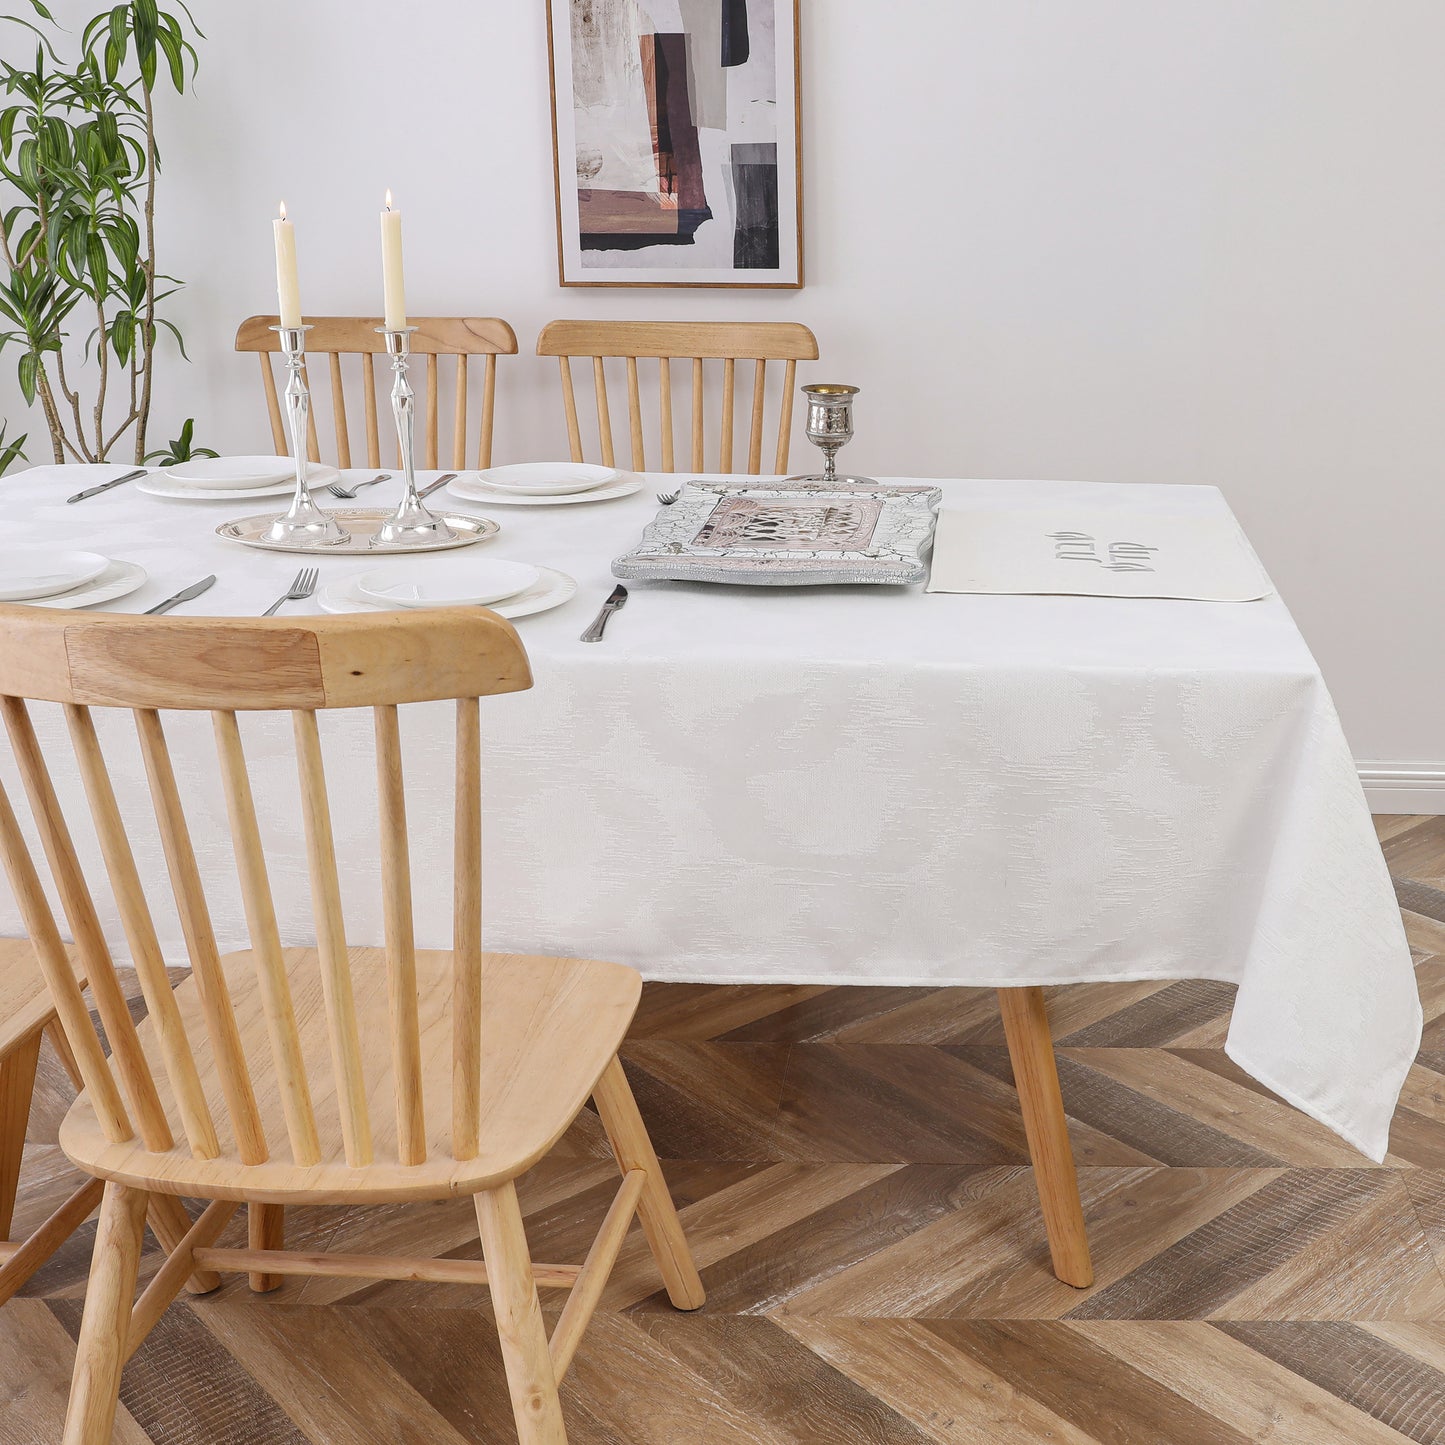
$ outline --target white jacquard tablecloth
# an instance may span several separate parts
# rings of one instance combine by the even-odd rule
[[[668,478],[653,478],[638,496],[594,505],[492,508],[503,529],[488,553],[563,568],[581,583],[572,603],[517,623],[535,667],[535,689],[485,703],[486,924],[489,947],[618,959],[656,980],[993,986],[1201,977],[1239,983],[1227,1051],[1247,1072],[1378,1160],[1420,1029],[1419,1001],[1398,911],[1347,745],[1319,670],[1280,599],[1238,604],[1058,597],[925,594],[921,588],[732,588],[640,582],[598,646],[577,639],[612,585],[608,564],[635,541]],[[40,467],[2,481],[8,540],[22,543],[63,522],[80,544],[144,564],[152,580],[116,608],[137,612],[211,571],[221,580],[188,614],[255,614],[286,588],[299,560],[220,542],[212,528],[270,502],[181,502],[145,497],[129,486],[71,507],[62,498],[104,473]],[[442,704],[415,708],[405,725],[419,933],[426,946],[450,944],[450,812],[447,787],[452,712]],[[369,716],[326,715],[331,784],[352,942],[381,936]],[[287,722],[253,716],[242,723],[258,786],[279,913],[289,943],[312,938]],[[205,717],[167,719],[224,947],[246,944]],[[1215,488],[962,480],[941,482],[949,507],[1067,498],[1091,505],[1203,514],[1226,508]],[[184,960],[129,723],[113,716],[101,724],[167,947]],[[81,849],[102,877],[76,781],[60,779]],[[357,564],[318,557],[323,581]],[[394,481],[361,494],[377,505],[397,495]],[[38,725],[59,740],[60,720],[38,706]],[[0,933],[24,932],[5,898]]]

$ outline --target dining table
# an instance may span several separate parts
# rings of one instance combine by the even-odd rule
[[[484,935],[491,950],[604,958],[636,966],[647,979],[697,983],[1002,987],[1204,978],[1238,985],[1226,1049],[1252,1077],[1378,1160],[1422,1024],[1410,952],[1349,748],[1318,665],[1279,595],[1248,602],[926,592],[922,586],[727,586],[695,582],[635,582],[599,644],[580,637],[616,583],[610,570],[684,476],[648,475],[634,495],[569,505],[496,505],[435,495],[429,505],[494,519],[501,531],[474,551],[557,569],[577,579],[572,600],[514,623],[532,661],[533,688],[484,703]],[[258,616],[311,564],[326,584],[363,569],[416,566],[424,557],[286,556],[217,537],[222,521],[286,503],[146,496],[129,483],[72,506],[64,498],[117,469],[41,466],[2,479],[8,543],[64,542],[143,565],[147,583],[106,610],[138,613],[210,573],[216,585],[171,616]],[[405,711],[403,736],[419,945],[450,946],[450,709],[426,703]],[[376,942],[383,929],[370,718],[362,710],[322,715],[332,765],[329,780],[350,942]],[[314,938],[289,729],[283,717],[242,716],[283,942]],[[165,719],[192,831],[198,840],[219,943],[237,949],[248,942],[207,716],[175,713]],[[1190,518],[1229,514],[1214,486],[943,478],[941,506],[962,512],[1058,502]],[[97,710],[98,726],[169,959],[185,964],[130,718]],[[86,870],[103,877],[77,778],[56,779]],[[68,747],[58,707],[32,708],[46,744]],[[337,507],[396,503],[400,476]],[[113,904],[96,900],[118,957],[126,948]],[[9,895],[0,900],[0,935],[24,933]],[[285,604],[279,618],[316,612],[315,598]],[[7,749],[0,778],[19,795]]]

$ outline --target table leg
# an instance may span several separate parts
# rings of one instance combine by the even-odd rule
[[[1066,1283],[1082,1289],[1092,1284],[1094,1276],[1043,993],[1040,987],[998,989],[999,1001],[1055,1274]]]

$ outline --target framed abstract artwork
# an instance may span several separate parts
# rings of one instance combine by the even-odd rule
[[[559,269],[561,285],[801,287],[802,283],[800,115],[798,77],[798,0],[548,0]]]

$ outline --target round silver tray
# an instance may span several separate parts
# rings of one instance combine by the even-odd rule
[[[501,530],[499,524],[489,518],[449,513],[436,513],[457,534],[452,540],[419,542],[381,547],[374,545],[374,538],[382,523],[393,514],[394,508],[341,508],[330,512],[350,534],[345,542],[333,544],[275,542],[267,539],[265,533],[279,513],[271,512],[226,522],[214,529],[219,537],[253,547],[283,552],[332,555],[387,555],[455,549],[490,539]]]

